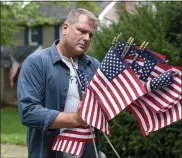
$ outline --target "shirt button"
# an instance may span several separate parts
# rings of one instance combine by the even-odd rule
[[[67,91],[67,88],[65,88],[64,91]]]
[[[68,72],[66,72],[66,75],[69,76],[71,74]]]

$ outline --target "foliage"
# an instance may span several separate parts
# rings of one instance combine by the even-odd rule
[[[76,8],[84,8],[88,10],[93,12],[94,14],[98,13],[99,9],[95,2],[91,2],[91,1],[86,0],[84,1],[78,1],[76,4]]]
[[[1,2],[1,45],[14,44],[14,40],[13,42],[12,39],[11,39],[15,32],[19,30],[21,27],[17,25],[19,20],[27,20],[27,18],[31,15],[35,14],[38,7],[38,6],[36,3],[28,7],[30,8],[26,11],[28,12],[24,12],[24,8],[21,6],[23,6],[23,2],[8,2],[10,3]]]
[[[181,66],[182,64],[182,60],[180,56],[180,49],[181,40],[180,29],[181,31],[180,23],[182,20],[180,13],[180,2],[156,2],[141,6],[136,13],[130,13],[124,10],[122,12],[120,8],[120,19],[118,24],[113,24],[110,28],[102,27],[101,31],[97,31],[92,42],[92,49],[88,52],[101,61],[105,55],[109,48],[114,37],[118,35],[122,31],[122,40],[127,40],[130,36],[134,37],[137,45],[141,45],[142,41],[149,41],[148,49],[153,50],[159,53],[166,55],[171,64]],[[110,139],[122,158],[182,158],[182,121],[179,121],[167,127],[161,129],[148,135],[146,138],[143,137],[140,129],[138,123],[132,114],[126,109],[110,122],[111,130],[111,135]],[[116,158],[116,156],[107,142],[103,135],[102,137],[101,147],[106,156],[110,158]],[[152,7],[152,4],[154,4],[156,8]]]
[[[8,45],[15,45],[16,43],[12,39],[12,38],[14,34],[15,33],[21,29],[21,26],[26,25],[32,27],[38,25],[49,24],[53,25],[59,23],[59,19],[55,18],[56,19],[49,19],[39,12],[39,8],[41,3],[45,3],[45,2],[31,2],[25,6],[23,1],[19,1],[21,2],[0,2],[1,4],[1,45],[5,46]],[[96,2],[79,1],[78,2],[74,2],[76,3],[76,7],[83,7],[90,10],[91,11],[93,11],[93,13],[97,13],[99,9],[95,3]],[[71,2],[51,1],[50,2],[46,2],[46,3],[50,4],[55,5],[70,5]]]
[[[2,108],[1,111],[1,143],[17,144],[22,145],[26,145],[26,127],[21,124],[21,121],[19,116],[17,107],[9,107],[5,108]]]
[[[136,120],[132,114],[126,110],[125,110],[121,113],[109,123],[111,126],[111,134],[110,139],[116,150],[121,157],[122,158],[182,158],[182,150],[181,146],[182,142],[182,122],[179,121],[167,127],[161,129],[148,135],[147,137],[143,137],[138,124]],[[102,150],[106,155],[107,157],[112,158],[116,158],[116,156],[111,148],[108,143],[104,136],[102,136],[101,142],[101,146]]]
[[[130,36],[134,37],[137,45],[141,45],[142,41],[149,41],[148,49],[153,50],[162,54],[166,55],[171,64],[176,65],[182,65],[182,59],[180,55],[181,34],[180,33],[180,22],[182,22],[180,14],[180,2],[154,2],[157,12],[153,10],[152,4],[147,6],[141,6],[136,13],[131,13],[124,10],[120,12],[120,18],[119,23],[113,24],[110,28],[102,27],[102,31],[98,31],[93,39],[92,44],[93,49],[89,52],[93,54],[97,59],[102,60],[108,50],[113,39],[116,36],[122,31],[122,39],[127,40]]]

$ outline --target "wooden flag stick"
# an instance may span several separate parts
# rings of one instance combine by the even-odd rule
[[[112,44],[115,48],[116,41],[116,37],[114,37],[112,43]]]
[[[103,132],[104,135],[109,144],[115,153],[118,158],[120,158],[119,154],[117,152],[109,139],[105,133]]]
[[[116,38],[115,48],[116,46],[117,48],[121,35],[122,35],[122,31]]]

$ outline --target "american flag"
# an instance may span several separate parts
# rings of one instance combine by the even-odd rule
[[[88,85],[89,83],[85,74],[82,70],[78,69],[76,70],[81,83],[81,88],[83,92],[87,86],[88,88]]]
[[[86,125],[87,126],[82,126],[74,128],[68,128],[66,129],[55,138],[53,143],[52,150],[65,152],[68,153],[79,156],[81,156],[83,152],[84,147],[86,142],[91,142],[94,138],[95,140],[95,133],[93,128],[92,127],[93,134],[92,136],[92,132],[90,130],[90,126]]]
[[[169,66],[161,64],[158,64],[155,68],[153,72],[150,74],[148,82],[149,81],[150,83],[150,80],[154,79],[160,75],[166,73],[164,72],[169,70],[174,70],[178,72],[178,75],[174,76],[173,77],[174,82],[171,84],[167,86],[162,87],[155,90],[153,90],[147,93],[143,96],[138,99],[154,111],[156,112],[163,111],[168,108],[181,99],[182,90],[181,89],[182,85],[181,81],[182,77],[182,70],[181,72],[179,68],[173,68]],[[161,78],[160,83],[162,83],[162,79]],[[147,85],[147,83],[144,84]],[[167,67],[167,70],[166,69]]]
[[[97,100],[95,98],[94,94],[87,88],[85,91],[82,101],[80,109],[81,118],[86,122],[93,127],[94,127],[110,135],[110,128],[108,122],[108,121],[102,110],[99,105]]]
[[[181,90],[181,68],[174,68],[164,61],[165,57],[164,56],[160,56],[159,53],[154,53],[147,50],[141,50],[137,48],[132,47],[132,49],[128,53],[125,60],[131,64],[134,62],[137,62],[135,70],[138,70],[137,75],[144,85],[147,85],[147,81],[149,84],[151,80],[161,75],[167,71],[171,70],[180,72],[179,73],[179,75],[175,76],[174,79],[174,83],[168,86],[163,87],[145,94],[145,95],[139,98],[140,101],[144,102],[144,104],[156,112],[160,111],[164,111],[166,108],[170,108],[173,105],[178,101],[180,100]],[[137,52],[138,55],[139,54],[138,58],[134,61],[133,59]],[[147,60],[146,64],[143,63]],[[158,56],[157,56],[153,54],[158,54]],[[160,61],[159,57],[161,57]],[[133,68],[132,65],[131,68]]]
[[[146,91],[140,80],[138,78],[134,72],[125,61],[121,59],[121,53],[119,53],[117,48],[113,47],[112,46],[101,63],[101,65],[98,69],[96,73],[90,83],[89,86],[90,91],[94,93],[95,97],[98,101],[99,105],[107,117],[108,120],[110,120],[116,116],[119,113],[127,106],[133,102],[135,100],[146,93]]]
[[[77,70],[77,73],[80,79],[82,87],[82,91],[84,91],[84,95],[83,96],[81,105],[80,110],[80,114],[82,119],[86,122],[93,127],[94,127],[110,135],[110,128],[108,122],[105,115],[104,116],[103,112],[98,104],[98,101],[96,100],[94,95],[88,88],[89,83],[84,72],[81,70]]]
[[[169,66],[165,61],[166,57],[158,53],[147,50],[140,50],[139,47],[131,47],[126,57],[125,56],[125,61],[129,62],[131,67],[137,75],[140,80],[142,81],[148,92],[144,95],[139,98],[135,101],[128,107],[136,117],[139,123],[141,129],[144,136],[150,132],[155,131],[172,123],[180,119],[181,119],[181,85],[181,68]],[[172,71],[178,71],[178,75],[173,77]],[[137,53],[139,55],[137,59],[133,60]]]
[[[92,128],[90,129],[90,126],[88,125],[86,126],[81,126],[73,128],[67,128],[63,131],[55,138],[54,139],[52,147],[52,150],[60,151],[68,153],[75,155],[80,156],[82,155],[85,144],[87,142],[93,141],[94,138],[95,140],[95,133],[94,128]],[[88,85],[88,81],[86,77],[86,76],[82,70],[78,70],[78,69],[76,70],[81,83],[81,88],[83,92]],[[91,129],[94,131],[92,132],[91,133]],[[91,134],[93,133],[93,135]]]
[[[172,70],[168,70],[170,71],[167,71],[154,78],[150,80],[145,83],[145,86],[148,92],[153,91],[151,90],[155,90],[159,88],[167,86],[173,83],[174,81],[173,77],[173,73]]]
[[[10,65],[9,80],[9,84],[12,89],[14,87],[14,83],[15,75],[16,77],[18,70],[19,72],[20,66],[20,65],[11,54],[10,57]]]
[[[128,106],[128,108],[133,114],[136,118],[139,124],[141,130],[144,137],[148,135],[151,132],[156,131],[177,121],[181,119],[182,119],[182,113],[181,115],[182,107],[182,100],[178,101],[174,106],[168,109],[164,112],[161,112],[157,113],[152,110],[146,106],[141,102],[138,100]]]

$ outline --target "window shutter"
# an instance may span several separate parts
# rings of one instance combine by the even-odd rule
[[[26,25],[24,28],[24,45],[28,45],[28,27]]]
[[[42,26],[38,26],[40,27],[37,27],[38,31],[38,42],[41,46],[43,43],[43,30]]]
[[[59,39],[60,37],[60,24],[58,24],[54,26],[54,36],[55,40]]]

